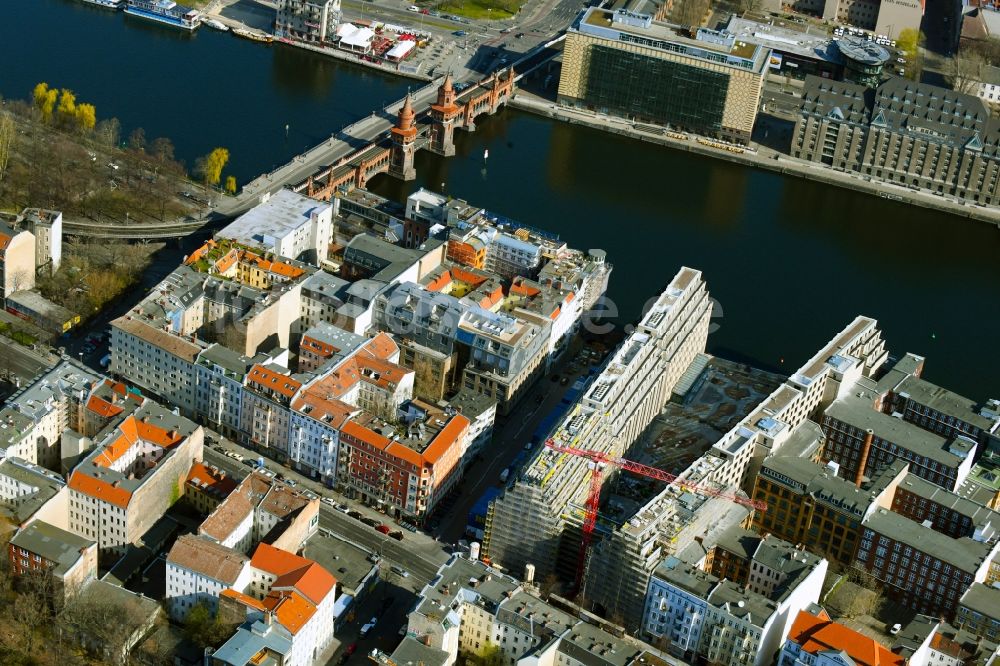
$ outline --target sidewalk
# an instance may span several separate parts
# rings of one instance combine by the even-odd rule
[[[683,139],[667,135],[666,130],[646,125],[638,125],[629,120],[561,106],[523,91],[517,91],[509,103],[512,107],[553,118],[687,151],[740,164],[762,168],[791,176],[795,176],[842,187],[902,203],[906,203],[988,223],[1000,228],[1000,210],[958,201],[845,172],[837,171],[821,165],[795,159],[766,147],[750,144],[748,152],[738,153],[723,151],[697,143],[698,136],[690,135]]]

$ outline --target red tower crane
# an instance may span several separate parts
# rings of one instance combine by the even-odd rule
[[[600,465],[613,465],[624,470],[669,483],[679,482],[680,487],[705,495],[724,499],[762,511],[767,511],[767,503],[718,490],[706,486],[679,480],[677,476],[657,468],[621,458],[615,457],[596,451],[558,445],[552,439],[548,439],[545,446],[554,451],[587,459],[591,462],[590,488],[586,502],[577,572],[576,589],[581,587],[598,514],[602,484]]]

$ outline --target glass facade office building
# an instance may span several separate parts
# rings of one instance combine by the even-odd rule
[[[681,28],[653,22],[648,16],[592,8],[586,12],[577,27],[568,32],[564,53],[559,89],[559,103],[739,143],[748,143],[757,112],[770,49],[737,41],[732,34],[699,29],[696,37],[689,37]]]
[[[692,129],[700,133],[714,135],[721,131],[729,79],[727,74],[702,69],[681,63],[623,51],[595,44],[591,49],[586,85],[588,93],[587,101],[599,110],[639,120]]]

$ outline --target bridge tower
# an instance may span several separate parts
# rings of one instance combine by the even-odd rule
[[[449,71],[439,89],[436,103],[430,106],[430,115],[432,122],[429,149],[433,152],[445,156],[451,156],[455,155],[454,135],[455,123],[464,110],[456,104],[456,93],[452,84],[452,78]]]
[[[408,93],[399,113],[397,123],[391,130],[392,142],[389,169],[389,175],[407,181],[415,179],[416,175],[414,164],[417,130],[415,126],[415,115],[412,105],[411,97]]]

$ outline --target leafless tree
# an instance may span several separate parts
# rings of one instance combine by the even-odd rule
[[[948,83],[955,91],[967,94],[975,94],[982,79],[983,70],[987,64],[985,58],[978,52],[971,50],[967,52],[962,51],[949,58],[946,64],[945,77]]]

